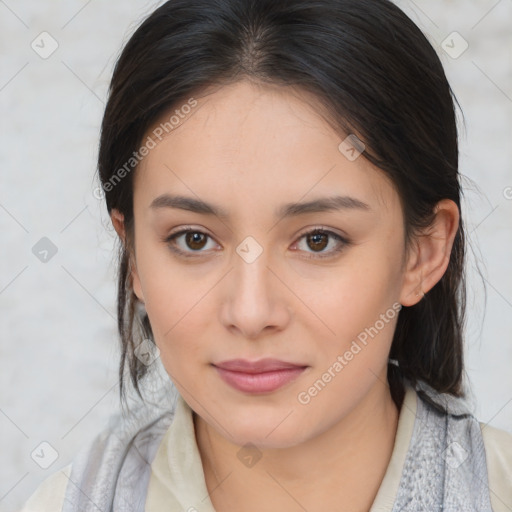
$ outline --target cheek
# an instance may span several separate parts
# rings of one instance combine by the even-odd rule
[[[156,345],[160,351],[160,356],[163,365],[178,387],[182,383],[190,383],[196,380],[196,375],[200,365],[208,361],[208,345],[204,343],[208,340],[207,331],[212,322],[212,311],[206,311],[207,301],[201,299],[205,292],[201,290],[194,291],[189,285],[187,293],[181,286],[155,289],[150,306],[146,308],[152,328]],[[186,384],[187,389],[190,384]]]
[[[351,333],[358,327],[364,327],[373,322],[393,304],[397,280],[397,273],[387,256],[381,250],[368,248],[358,251],[344,260],[336,267],[317,269],[308,276],[295,278],[294,292],[311,311],[318,320],[323,319],[326,332],[335,331],[336,335]]]
[[[163,243],[157,245],[149,241],[145,244],[141,239],[141,249],[138,253],[138,261],[137,266],[144,295],[146,311],[150,320],[156,343],[163,355],[169,351],[194,350],[194,341],[200,338],[195,334],[203,329],[209,314],[203,310],[208,305],[207,294],[214,281],[205,277],[204,273],[191,271],[176,262]],[[176,342],[183,339],[188,342],[180,344]]]
[[[397,291],[398,273],[389,255],[383,252],[383,248],[372,248],[368,246],[336,268],[324,269],[325,275],[317,275],[309,280],[297,280],[298,287],[297,294],[311,310],[299,306],[303,312],[301,317],[302,327],[306,329],[313,342],[316,338],[316,354],[319,371],[323,371],[336,361],[338,355],[346,355],[347,369],[342,373],[350,380],[358,378],[364,368],[376,373],[380,371],[382,364],[387,360],[400,307],[395,298],[399,296]]]

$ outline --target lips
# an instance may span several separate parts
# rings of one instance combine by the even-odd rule
[[[226,361],[213,365],[224,382],[239,391],[252,394],[261,393],[266,393],[274,391],[294,380],[308,367],[275,359],[266,358],[256,361],[249,361],[241,359]]]
[[[281,370],[303,368],[306,366],[304,365],[296,364],[270,358],[265,358],[253,362],[242,359],[235,359],[214,364],[216,367],[228,370],[253,374]]]

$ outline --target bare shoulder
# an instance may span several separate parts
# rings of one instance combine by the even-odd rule
[[[20,512],[56,512],[62,509],[66,488],[71,471],[71,464],[70,464],[53,473],[40,483],[33,493],[26,502]]]
[[[512,508],[512,433],[506,431],[480,422],[480,426],[483,438],[485,448],[488,473],[491,502],[494,512],[509,512]]]

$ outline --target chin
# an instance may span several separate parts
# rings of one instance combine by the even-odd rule
[[[307,431],[304,430],[304,422],[297,418],[288,410],[285,414],[278,414],[279,418],[275,418],[275,415],[271,415],[268,419],[264,419],[261,414],[256,414],[252,417],[238,418],[230,416],[229,426],[226,428],[230,436],[229,441],[239,446],[243,447],[249,444],[253,445],[261,449],[271,449],[288,448],[299,444],[307,439]],[[219,430],[219,434],[226,436],[226,432]]]

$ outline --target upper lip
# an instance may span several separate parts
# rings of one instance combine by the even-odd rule
[[[236,359],[215,363],[214,366],[228,370],[249,373],[259,373],[279,370],[304,367],[307,365],[296,364],[272,358],[265,358],[256,361],[252,361],[241,359]]]

